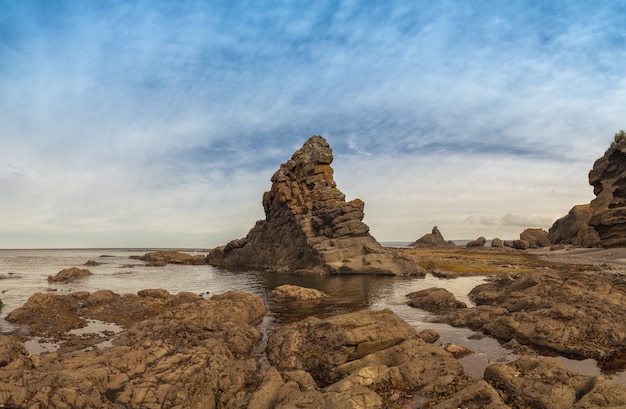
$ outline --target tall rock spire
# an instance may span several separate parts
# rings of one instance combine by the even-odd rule
[[[364,216],[364,202],[358,198],[346,203],[344,194],[338,189],[334,180],[331,164],[333,160],[332,148],[322,136],[313,136],[278,169],[271,178],[272,187],[262,198],[266,219],[257,222],[245,238],[233,241],[212,251],[208,256],[209,265],[251,267],[310,274],[343,274],[347,273],[382,274],[413,274],[422,273],[420,268],[403,259],[399,259],[390,251],[382,247],[369,233],[369,228],[362,220]]]

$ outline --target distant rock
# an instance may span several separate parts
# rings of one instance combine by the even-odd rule
[[[199,265],[206,264],[206,256],[201,254],[197,255],[192,255],[176,251],[168,251],[162,250],[147,253],[143,256],[139,257],[140,260],[147,262],[155,266],[164,266],[169,263],[170,264]]]
[[[515,240],[511,242],[511,247],[515,249],[521,250],[525,250],[530,248],[531,246],[529,241],[528,240],[518,239],[520,240]]]
[[[548,236],[548,232],[540,228],[526,228],[520,235],[520,240],[524,240],[528,242],[529,247],[536,247],[540,248],[545,247],[550,247],[552,243],[551,242]]]
[[[89,260],[83,265],[92,267],[94,266],[98,266],[102,264],[100,263],[99,263],[94,260]]]
[[[498,238],[494,238],[491,243],[491,247],[496,248],[502,248],[503,246],[503,242],[502,240]]]
[[[589,174],[589,184],[593,186],[595,197],[588,205],[578,205],[573,207],[567,215],[557,220],[550,229],[550,239],[553,244],[570,244],[583,247],[626,247],[626,133],[622,131],[616,134],[613,142],[604,155],[595,162]]]
[[[468,242],[466,245],[467,248],[484,247],[486,243],[486,238],[481,236],[475,240]]]
[[[424,275],[423,269],[408,260],[397,257],[388,249],[383,248],[369,233],[369,227],[362,222],[364,215],[364,202],[358,198],[346,203],[345,196],[337,187],[333,177],[333,170],[330,165],[333,160],[332,150],[325,139],[320,136],[312,136],[287,162],[283,163],[273,176],[271,189],[262,196],[266,219],[258,221],[245,238],[235,240],[210,252],[207,257],[208,263],[216,266],[258,268],[305,274],[361,274]]]
[[[419,239],[409,245],[409,246],[421,248],[422,247],[449,247],[456,246],[453,242],[445,240],[442,235],[437,226],[434,226],[431,233],[427,234],[423,236]]]
[[[91,271],[87,269],[80,269],[76,267],[71,267],[73,268],[65,269],[59,272],[54,276],[48,276],[47,280],[51,283],[69,283],[90,275],[92,275]]]

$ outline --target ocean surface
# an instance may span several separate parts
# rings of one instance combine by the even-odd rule
[[[267,301],[270,311],[260,328],[267,333],[277,324],[298,320],[310,315],[321,317],[368,308],[373,310],[390,309],[419,331],[429,328],[437,331],[441,337],[438,344],[452,343],[464,346],[475,352],[460,360],[470,375],[481,377],[485,367],[493,363],[515,360],[517,355],[491,338],[469,339],[473,332],[468,329],[451,327],[445,324],[432,322],[436,317],[432,314],[406,305],[405,294],[431,287],[444,287],[469,306],[474,305],[467,296],[471,289],[485,281],[485,277],[466,277],[454,279],[441,279],[428,275],[424,278],[387,277],[361,275],[353,276],[310,277],[254,271],[232,271],[204,265],[198,266],[168,265],[164,267],[150,267],[131,257],[144,255],[149,249],[43,249],[38,250],[0,250],[0,299],[4,305],[0,311],[0,333],[9,333],[16,330],[16,326],[4,320],[8,313],[24,304],[31,295],[37,292],[63,294],[78,291],[94,291],[107,289],[119,294],[131,293],[150,288],[163,288],[174,294],[183,291],[195,292],[206,298],[229,291],[243,291],[257,294]],[[268,300],[269,292],[283,283],[319,289],[331,296],[322,303],[308,306],[303,304],[296,308],[277,305]],[[87,268],[94,274],[70,284],[48,283],[47,277],[69,267]],[[596,375],[601,373],[594,360],[576,361],[560,357],[560,361],[569,368],[585,375]],[[603,374],[616,383],[626,385],[626,373]],[[88,260],[96,261],[99,266],[83,267]],[[33,354],[42,350],[28,349]]]

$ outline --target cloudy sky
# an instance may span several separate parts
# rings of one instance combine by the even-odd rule
[[[594,197],[586,179],[595,159],[603,155],[615,132],[626,127],[626,3],[622,1],[325,1],[119,1],[7,0],[0,3],[0,248],[55,247],[213,247],[243,236],[263,214],[261,199],[274,171],[313,134],[324,135],[334,149],[335,180],[349,200],[358,197],[365,201],[365,221],[378,241],[413,241],[438,225],[446,239],[516,238],[525,227],[546,227],[576,204],[588,202]]]

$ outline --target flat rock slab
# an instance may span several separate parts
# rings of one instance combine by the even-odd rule
[[[547,349],[565,355],[602,360],[611,360],[614,356],[622,353],[626,344],[626,285],[591,273],[545,272],[496,277],[492,282],[478,286],[470,292],[470,297],[478,307],[453,311],[447,314],[445,320],[453,326],[466,326],[493,336],[503,341],[514,340],[541,349]]]

